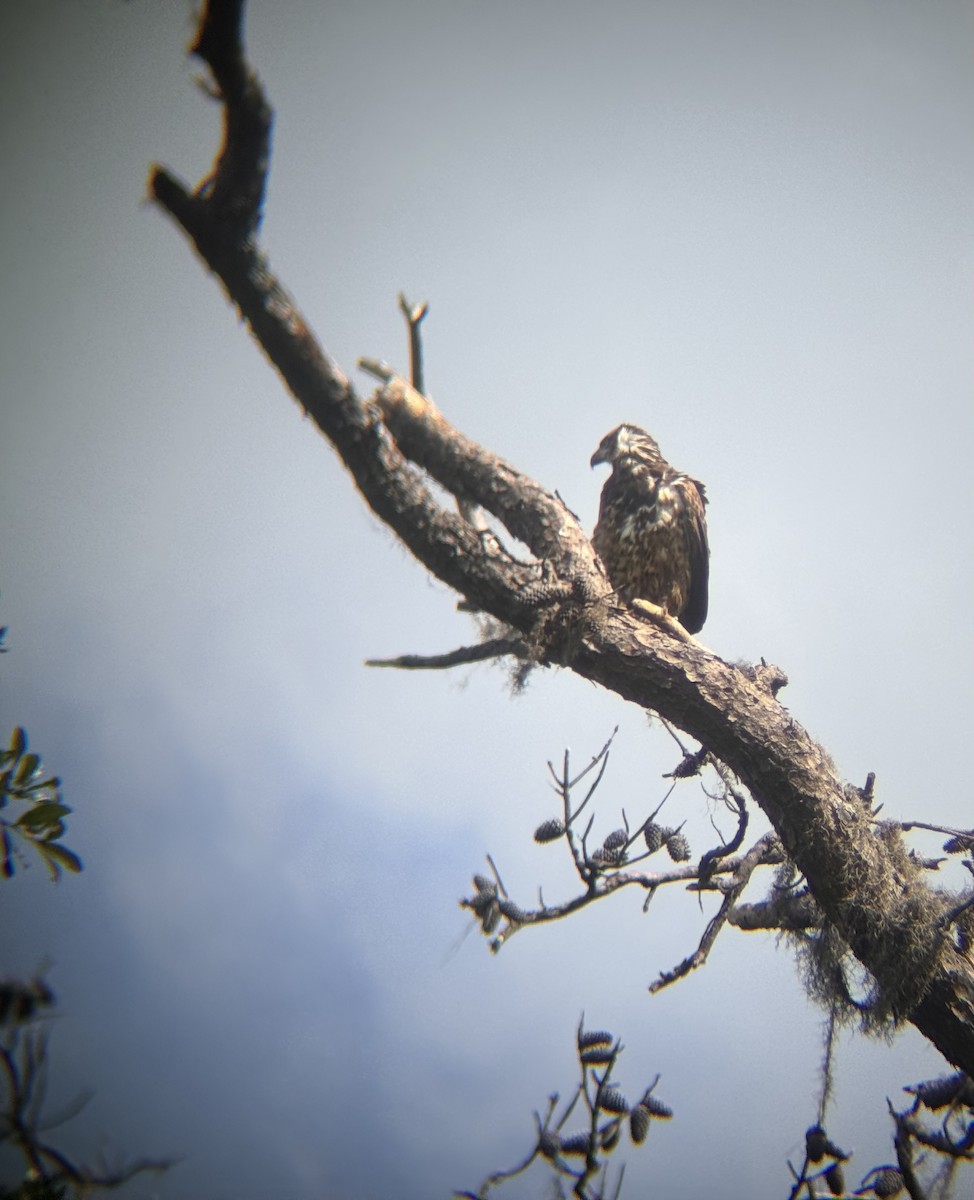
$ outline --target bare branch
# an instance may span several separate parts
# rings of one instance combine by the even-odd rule
[[[956,923],[957,919],[974,906],[974,895],[972,895],[954,905],[943,914],[943,925],[945,929]]]
[[[489,947],[496,953],[518,930],[563,919],[626,888],[635,887],[644,889],[648,894],[647,901],[661,887],[683,884],[694,890],[698,885],[698,868],[691,864],[675,864],[669,868],[652,873],[618,869],[602,874],[594,871],[585,891],[560,903],[549,904],[540,899],[537,908],[524,908],[510,904],[511,915],[505,912],[507,923],[493,938]],[[740,882],[742,868],[746,868],[748,879],[755,866],[779,861],[774,836],[769,833],[745,856],[725,860],[713,873],[708,886],[725,894],[719,913],[708,925],[704,938],[707,943],[707,953],[733,905],[733,901],[747,883],[747,878]],[[461,901],[461,906],[477,912],[477,903],[475,898]],[[760,846],[759,862],[748,865]],[[692,966],[702,965],[705,955]],[[721,922],[710,932],[719,916]],[[659,985],[654,984],[649,990],[659,990]],[[484,932],[494,934],[495,927]]]
[[[732,777],[723,764],[711,758],[711,764],[721,780],[725,790],[725,795],[729,800],[728,807],[732,807],[737,812],[738,826],[734,835],[728,842],[705,853],[700,861],[699,870],[701,881],[709,878],[713,865],[721,858],[738,850],[743,843],[748,825],[748,816],[745,797],[736,786]]]
[[[15,1025],[6,1031],[0,1046],[0,1142],[9,1141],[22,1156],[30,1170],[39,1178],[54,1184],[71,1183],[83,1191],[116,1187],[142,1172],[166,1170],[174,1160],[142,1159],[114,1170],[96,1170],[76,1163],[51,1144],[42,1140],[39,1130],[61,1123],[83,1107],[83,1103],[61,1113],[58,1118],[42,1122],[41,1111],[45,1095],[48,1060],[48,1039],[46,1030]]]
[[[696,951],[671,970],[661,973],[659,978],[650,985],[649,990],[652,994],[677,981],[704,964],[719,934],[727,922],[733,906],[748,883],[755,869],[762,863],[768,861],[767,854],[774,853],[776,837],[772,834],[766,834],[736,864],[731,881],[717,913],[708,923]]]
[[[205,196],[212,212],[225,222],[228,240],[248,241],[259,229],[269,163],[272,114],[257,77],[245,60],[242,40],[243,0],[220,0],[206,5],[191,52],[210,67],[222,106],[224,119],[223,142],[213,173],[200,184],[196,194]]]
[[[887,829],[875,829],[860,788],[852,798],[828,755],[775,699],[786,676],[776,667],[728,663],[697,642],[688,642],[619,601],[612,593],[585,533],[561,498],[453,429],[429,400],[396,375],[385,380],[371,403],[362,401],[311,334],[307,321],[254,244],[265,184],[270,111],[256,76],[245,62],[240,44],[240,0],[209,0],[193,51],[210,66],[225,111],[224,140],[212,174],[194,193],[162,167],[152,170],[149,196],[177,221],[224,288],[294,396],[337,450],[369,505],[426,567],[459,593],[466,603],[508,624],[530,643],[538,662],[563,666],[644,708],[657,711],[727,765],[766,814],[827,918],[890,997],[895,1016],[909,1019],[955,1064],[974,1075],[974,966],[941,930],[945,902],[929,888]],[[514,563],[460,516],[442,507],[426,485],[426,472],[458,499],[488,510],[534,555],[534,562]]]
[[[915,1172],[912,1138],[905,1115],[897,1113],[890,1104],[890,1111],[896,1126],[894,1141],[897,1159],[897,1169],[912,1200],[928,1200],[927,1194]]]
[[[744,931],[773,930],[788,932],[800,932],[820,927],[822,918],[821,910],[807,889],[795,894],[781,892],[771,899],[753,904],[739,905],[729,917],[730,924]]]
[[[365,659],[365,665],[370,667],[408,669],[445,669],[504,656],[511,656],[523,658],[528,656],[528,647],[523,640],[516,638],[497,638],[472,646],[461,647],[453,651],[436,655],[404,655],[391,659]]]
[[[939,833],[955,839],[970,839],[974,845],[974,830],[962,830],[947,826],[914,820],[898,822],[899,826],[903,831],[910,831],[916,829]]]
[[[415,390],[421,393],[425,392],[423,369],[422,342],[420,327],[428,312],[428,305],[425,301],[415,306],[409,304],[401,292],[398,297],[400,308],[406,320],[409,336],[410,364],[410,383]]]

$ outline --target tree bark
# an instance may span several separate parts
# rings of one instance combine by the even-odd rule
[[[775,698],[786,677],[774,668],[731,665],[694,640],[685,640],[616,600],[584,531],[561,499],[454,429],[427,399],[390,371],[370,402],[359,398],[348,379],[317,343],[293,300],[271,272],[256,243],[269,159],[271,114],[259,82],[242,53],[242,0],[209,0],[191,51],[209,65],[224,108],[224,139],[211,176],[193,191],[161,166],[150,172],[149,194],[185,231],[295,398],[340,455],[367,503],[430,571],[457,591],[467,605],[490,614],[517,631],[517,643],[541,664],[562,666],[663,717],[698,740],[734,771],[766,814],[825,915],[880,985],[895,1019],[908,1019],[958,1067],[974,1077],[974,961],[953,937],[945,900],[926,885],[902,844],[898,827],[875,823],[867,796],[844,784],[826,753]],[[525,562],[508,553],[500,540],[438,503],[425,480],[428,474],[464,503],[482,506],[532,552]]]

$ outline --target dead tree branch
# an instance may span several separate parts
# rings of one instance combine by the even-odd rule
[[[69,1184],[81,1195],[93,1190],[117,1188],[143,1172],[164,1172],[174,1163],[172,1159],[141,1159],[113,1168],[92,1168],[76,1163],[40,1135],[42,1131],[65,1122],[81,1108],[87,1096],[56,1118],[43,1121],[42,1112],[46,1094],[48,1062],[48,1039],[46,1030],[38,1026],[35,1010],[15,1011],[6,1013],[0,1026],[0,1143],[8,1142],[23,1160],[26,1170],[34,1178],[54,1185]],[[53,997],[48,993],[44,1005],[53,1004]],[[23,993],[36,983],[32,985],[18,985]]]
[[[735,666],[696,642],[685,642],[613,598],[587,536],[562,499],[452,427],[428,399],[394,375],[367,402],[358,397],[347,377],[319,346],[293,299],[273,274],[255,242],[266,182],[271,115],[259,82],[243,56],[241,0],[209,0],[191,52],[209,66],[224,113],[223,143],[210,178],[193,191],[162,166],[151,170],[148,195],[182,228],[209,269],[214,273],[299,404],[338,451],[364,498],[424,566],[455,590],[468,604],[508,624],[530,645],[537,662],[564,667],[641,707],[657,711],[724,761],[763,809],[828,919],[890,996],[891,1012],[909,1020],[957,1066],[974,1075],[974,964],[941,929],[944,901],[929,889],[894,838],[874,828],[869,806],[845,786],[829,756],[774,697],[784,678],[776,669]],[[424,481],[428,473],[453,495],[485,508],[535,556],[529,563],[515,562],[456,513],[441,507]]]
[[[766,834],[743,856],[735,864],[729,881],[722,881],[721,890],[725,892],[719,910],[708,923],[696,951],[671,970],[662,972],[659,978],[648,988],[651,993],[657,992],[682,978],[705,963],[716,940],[728,920],[737,901],[749,882],[754,871],[761,864],[770,861],[775,853],[776,836],[772,834]]]
[[[402,292],[398,298],[400,308],[406,321],[409,335],[410,365],[410,384],[420,393],[425,393],[422,345],[422,340],[420,328],[422,322],[428,313],[428,305],[425,301],[417,305],[411,305]]]
[[[403,655],[390,659],[369,659],[365,661],[365,666],[414,670],[419,669],[448,669],[456,666],[470,664],[504,656],[525,657],[527,647],[523,640],[515,638],[497,638],[472,646],[461,647],[453,651],[437,655]]]

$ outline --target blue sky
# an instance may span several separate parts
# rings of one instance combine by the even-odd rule
[[[218,143],[218,111],[194,85],[188,4],[8,0],[0,12],[3,198],[0,622],[11,626],[0,691],[0,727],[23,723],[75,809],[67,842],[85,858],[85,874],[52,887],[35,866],[4,887],[3,971],[31,972],[47,960],[60,1002],[55,1073],[65,1096],[89,1084],[97,1095],[63,1139],[78,1154],[182,1154],[170,1176],[139,1181],[132,1196],[442,1196],[516,1160],[530,1139],[532,1109],[573,1084],[572,1041],[580,1012],[624,1037],[623,1086],[635,1094],[656,1074],[677,1117],[627,1160],[628,1195],[653,1184],[673,1197],[733,1186],[758,1200],[782,1195],[814,1107],[820,1016],[805,1004],[789,953],[768,938],[724,935],[704,972],[652,999],[645,986],[693,948],[705,922],[694,899],[672,890],[646,913],[625,894],[569,923],[521,935],[493,959],[456,906],[489,849],[516,897],[569,895],[573,884],[555,849],[534,847],[529,834],[551,809],[544,764],[570,746],[580,763],[620,726],[598,816],[606,831],[661,798],[673,747],[639,712],[563,673],[540,672],[516,700],[495,668],[416,676],[365,670],[364,658],[448,649],[473,637],[468,620],[365,510],[334,454],[303,418],[177,232],[143,200],[150,160],[198,180]],[[264,245],[326,347],[348,371],[362,353],[406,362],[397,291],[431,303],[425,338],[429,389],[457,426],[557,489],[590,527],[601,483],[587,463],[602,434],[624,419],[651,429],[669,459],[708,484],[713,594],[704,640],[726,658],[777,661],[792,679],[782,698],[856,783],[874,769],[888,816],[970,825],[972,416],[974,13],[966,2],[494,3],[254,3],[247,41],[278,115]],[[863,1170],[890,1157],[885,1097],[942,1065],[909,1030],[892,1046],[852,1042],[844,1049],[831,1128]],[[668,811],[701,853],[711,836],[705,798],[690,790]]]

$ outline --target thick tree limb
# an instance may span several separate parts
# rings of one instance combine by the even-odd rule
[[[742,780],[768,817],[825,914],[886,992],[895,1015],[908,1018],[956,1065],[974,1076],[974,965],[940,927],[945,902],[927,887],[890,828],[875,830],[869,806],[858,791],[845,787],[828,755],[774,698],[784,678],[775,668],[734,666],[698,643],[682,641],[614,599],[586,535],[560,498],[456,431],[427,399],[391,373],[371,403],[363,401],[316,341],[293,300],[271,272],[254,242],[264,191],[270,111],[242,52],[240,0],[210,0],[192,51],[209,65],[225,109],[224,141],[212,177],[194,192],[160,166],[150,174],[149,195],[181,226],[242,315],[299,404],[338,451],[367,502],[424,565],[475,607],[514,627],[540,662],[563,666],[644,708],[653,709],[703,744]],[[460,499],[473,501],[494,515],[536,558],[519,563],[457,514],[440,506],[424,481],[427,473]]]
[[[751,904],[739,904],[729,917],[729,923],[739,929],[748,931],[765,930],[800,932],[820,927],[822,918],[821,910],[810,893],[804,890],[796,894],[784,892],[769,900]]]

